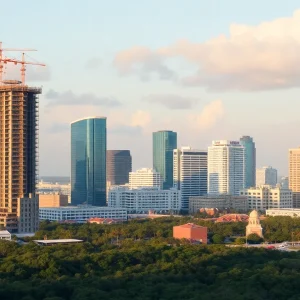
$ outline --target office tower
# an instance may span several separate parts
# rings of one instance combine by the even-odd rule
[[[162,188],[163,184],[163,180],[161,174],[152,169],[147,168],[143,168],[131,173],[130,171],[129,176],[129,187],[130,189],[134,189],[144,187],[156,187],[160,189]]]
[[[0,86],[0,226],[5,227],[11,232],[33,232],[37,230],[39,222],[38,215],[38,201],[36,195],[37,163],[38,151],[38,96],[42,91],[41,89],[19,84],[19,81],[8,81]]]
[[[255,143],[253,142],[253,138],[249,136],[244,136],[240,139],[240,143],[245,149],[245,186],[246,188],[250,187],[254,187],[256,186],[256,182],[255,178],[256,174],[256,152]]]
[[[173,167],[174,165],[173,177],[174,187],[181,190],[181,204],[183,210],[188,210],[189,206],[189,197],[194,196],[201,196],[207,194],[207,151],[203,150],[197,150],[190,147],[183,147],[180,149],[174,149],[174,160]]]
[[[219,140],[221,141],[213,141],[212,145],[208,149],[208,193],[216,195],[219,194],[224,194],[239,195],[239,191],[245,187],[245,156],[244,147],[237,141]]]
[[[177,148],[177,133],[172,131],[159,131],[153,133],[153,169],[160,173],[163,179],[163,189],[170,189],[173,185],[173,150]]]
[[[267,166],[256,170],[256,186],[258,187],[262,185],[267,185],[276,186],[277,184],[277,170],[271,167],[271,166]]]
[[[71,124],[71,201],[72,205],[85,204],[99,206],[106,206],[106,117],[92,117],[76,121]]]
[[[108,185],[123,185],[129,182],[129,174],[132,170],[132,158],[129,150],[107,150],[106,164],[107,172],[107,181]]]
[[[293,208],[300,208],[300,146],[299,148],[293,149],[289,149],[289,188],[292,190],[293,194]]]
[[[283,188],[288,189],[289,187],[289,178],[287,177],[281,177],[279,181],[280,186]]]

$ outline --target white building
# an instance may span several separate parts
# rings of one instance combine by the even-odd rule
[[[190,147],[183,147],[180,149],[175,149],[173,153],[173,183],[175,188],[181,191],[181,204],[183,210],[188,210],[189,206],[189,197],[194,196],[201,196],[207,194],[207,150],[197,150]]]
[[[181,206],[180,203],[180,193],[177,189],[163,190],[157,187],[150,188],[146,188],[130,189],[127,187],[115,187],[111,188],[108,194],[108,207],[116,207],[120,208],[127,209],[129,213],[147,213],[148,211],[171,212],[178,212]]]
[[[143,168],[141,169],[140,169],[135,172],[130,172],[129,175],[129,187],[132,189],[144,187],[155,187],[162,188],[163,184],[163,180],[161,174],[152,169],[148,168]]]
[[[285,209],[270,209],[266,210],[266,215],[269,216],[283,216],[296,217],[300,217],[300,209],[296,209],[289,208]]]
[[[1,232],[0,230],[0,240],[11,240],[11,236],[10,232],[6,230],[2,230]]]
[[[59,193],[60,194],[67,195],[68,197],[68,201],[70,204],[71,188],[71,184],[63,184],[55,183],[45,182],[42,180],[38,182],[37,187],[37,193],[40,194],[55,194]]]
[[[122,208],[103,207],[93,206],[82,206],[81,205],[77,206],[60,207],[52,208],[39,208],[39,216],[40,220],[59,221],[74,221],[78,223],[85,223],[89,219],[93,217],[106,218],[120,220],[127,220],[127,210]]]
[[[269,166],[268,166],[256,170],[256,187],[258,187],[262,185],[267,185],[276,186],[277,184],[277,170]]]
[[[245,150],[243,146],[237,141],[219,140],[221,141],[213,141],[212,144],[208,149],[208,193],[213,195],[224,194],[239,195],[239,191],[245,187]]]
[[[252,188],[241,190],[240,195],[248,197],[248,208],[262,211],[267,209],[280,208],[292,208],[292,191],[288,189],[284,189],[279,186],[275,187],[269,185],[265,185],[256,188]]]

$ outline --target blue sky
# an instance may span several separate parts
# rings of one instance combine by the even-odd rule
[[[38,52],[27,53],[34,59],[48,64],[46,68],[28,67],[28,84],[43,86],[43,94],[40,99],[40,175],[70,175],[70,121],[92,115],[103,115],[108,117],[108,149],[128,149],[132,151],[134,169],[152,165],[151,144],[151,132],[160,129],[178,130],[179,145],[190,145],[196,148],[207,148],[213,139],[237,139],[242,135],[252,135],[257,145],[257,166],[271,165],[279,170],[282,175],[287,174],[287,149],[300,146],[300,139],[292,135],[300,124],[298,113],[300,108],[299,95],[300,74],[296,67],[300,57],[300,43],[299,14],[293,14],[300,6],[299,1],[243,1],[233,0],[221,1],[131,0],[91,1],[65,1],[16,1],[13,5],[7,1],[1,1],[0,20],[0,38],[4,47],[37,48]],[[6,76],[18,76],[18,71],[9,69]],[[11,56],[19,56],[15,53],[5,53]]]

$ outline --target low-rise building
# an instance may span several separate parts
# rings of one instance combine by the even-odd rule
[[[71,189],[71,185],[70,183],[66,184],[54,183],[49,182],[45,182],[42,180],[38,182],[37,187],[37,193],[40,194],[53,194],[57,193],[65,195],[67,195],[69,204],[70,202]]]
[[[277,187],[273,187],[269,185],[264,185],[259,187],[254,188],[254,187],[240,191],[240,195],[248,197],[248,208],[263,211],[267,209],[278,208],[291,208],[293,199],[292,191],[288,189],[282,188],[278,185]]]
[[[11,236],[10,232],[6,230],[2,230],[1,232],[0,230],[0,240],[11,240]]]
[[[100,218],[122,220],[127,220],[127,210],[123,208],[106,207],[94,206],[88,206],[80,205],[78,206],[74,206],[51,208],[39,208],[39,214],[40,220],[58,221],[60,222],[69,221],[73,221],[79,223],[86,223],[90,218],[94,218],[96,217]]]
[[[54,194],[40,194],[38,195],[39,203],[39,207],[56,207],[67,206],[68,204],[68,196],[66,195],[61,194],[57,193],[52,193]]]
[[[180,198],[180,191],[173,188],[169,190],[161,190],[159,187],[147,188],[130,189],[127,187],[115,187],[109,190],[108,197],[108,207],[117,207],[127,209],[129,213],[147,213],[151,210],[152,211],[167,212],[177,212],[181,209]]]
[[[300,209],[297,209],[288,208],[284,209],[270,209],[266,210],[266,215],[269,216],[283,216],[296,217],[300,217]]]
[[[190,197],[189,200],[189,213],[192,214],[197,213],[202,208],[216,208],[220,210],[227,209],[232,209],[234,210],[244,212],[242,211],[247,211],[248,207],[248,200],[246,196],[223,195],[209,195],[205,196],[198,196]]]
[[[187,239],[192,241],[196,241],[200,242],[204,244],[207,244],[207,227],[196,225],[192,223],[187,223],[187,224],[176,226],[173,227],[173,238],[178,239]]]

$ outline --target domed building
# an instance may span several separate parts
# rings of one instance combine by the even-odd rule
[[[246,227],[246,236],[248,236],[251,234],[256,234],[262,238],[263,238],[262,227],[260,223],[259,215],[257,211],[255,210],[253,210],[250,214],[248,224]]]

